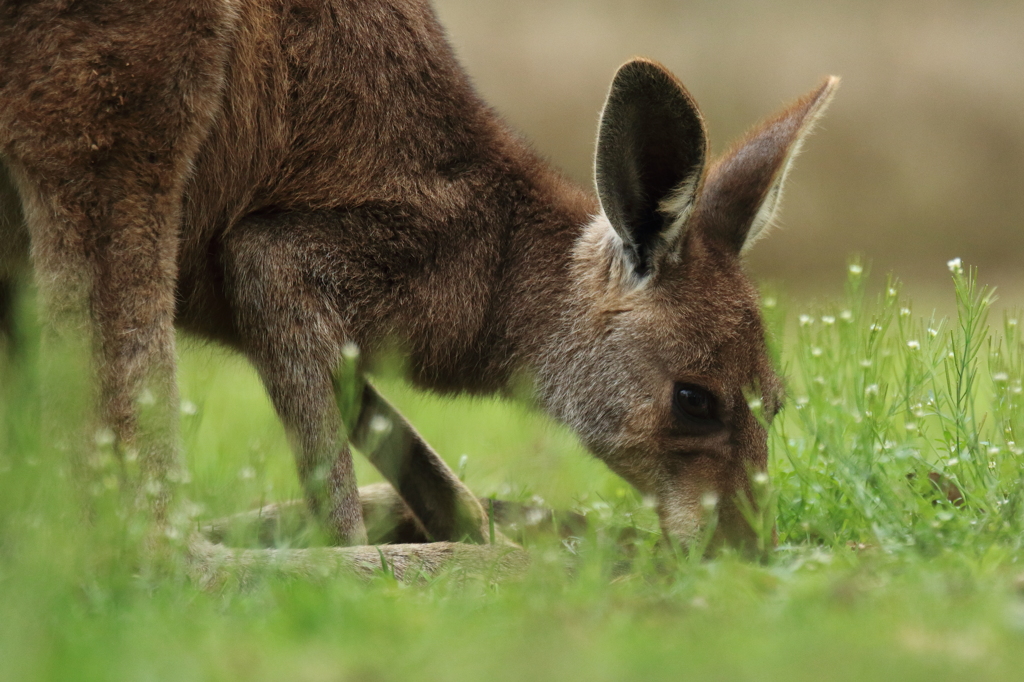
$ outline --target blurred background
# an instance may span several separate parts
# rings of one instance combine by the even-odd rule
[[[680,78],[703,108],[715,153],[720,153],[749,127],[815,86],[827,74],[841,75],[844,82],[829,112],[806,146],[790,178],[778,229],[752,251],[748,267],[758,279],[774,281],[800,299],[839,292],[847,256],[861,253],[873,266],[876,284],[891,269],[905,282],[907,292],[921,303],[946,308],[953,298],[946,261],[956,256],[980,268],[980,281],[997,286],[1002,305],[1024,305],[1024,2],[994,0],[885,2],[877,0],[759,2],[754,0],[517,0],[513,2],[434,0],[460,58],[484,97],[544,155],[580,183],[591,184],[591,162],[598,115],[614,69],[633,55],[660,60]]]

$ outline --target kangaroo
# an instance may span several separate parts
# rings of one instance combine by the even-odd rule
[[[357,348],[360,375],[396,348],[414,385],[440,393],[521,394],[575,431],[590,451],[655,502],[663,530],[685,544],[698,536],[717,505],[717,538],[740,546],[751,537],[737,500],[751,494],[750,475],[767,467],[766,427],[747,403],[753,391],[769,421],[781,405],[781,387],[768,356],[756,290],[741,268],[741,255],[771,224],[792,159],[838,87],[834,76],[754,130],[722,158],[710,161],[704,118],[682,83],[655,61],[634,58],[615,73],[597,131],[595,194],[575,186],[531,151],[475,93],[426,0],[157,0],[132,3],[0,0],[0,189],[2,219],[0,308],[29,242],[34,273],[57,336],[87,332],[100,423],[111,429],[119,453],[137,454],[156,518],[167,518],[176,463],[175,327],[241,351],[254,364],[290,436],[307,504],[338,545],[365,545],[367,539],[350,447],[361,450],[392,484],[428,541],[488,541],[483,507],[407,421],[367,382],[347,424],[336,403],[334,374],[346,349]]]

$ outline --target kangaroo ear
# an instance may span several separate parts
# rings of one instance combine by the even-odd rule
[[[595,169],[597,191],[603,211],[623,243],[625,252],[636,274],[643,277],[654,268],[657,259],[672,249],[683,233],[702,177],[707,150],[707,138],[702,117],[689,94],[673,75],[658,63],[637,59],[624,64],[616,73],[600,120]]]
[[[794,103],[778,115],[752,130],[747,137],[715,164],[709,172],[701,200],[702,226],[739,252],[749,247],[772,221],[779,206],[784,182],[790,167],[804,140],[827,107],[839,85],[839,78],[831,76],[816,89]]]

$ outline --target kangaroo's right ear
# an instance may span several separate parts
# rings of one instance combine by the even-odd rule
[[[597,191],[603,211],[623,243],[625,251],[636,274],[642,277],[653,270],[658,260],[676,246],[683,233],[702,179],[707,151],[707,137],[702,116],[689,94],[678,80],[662,66],[652,61],[637,59],[624,64],[616,73],[600,120],[595,169]]]

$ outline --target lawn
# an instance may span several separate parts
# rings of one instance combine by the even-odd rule
[[[122,513],[115,476],[95,471],[85,486],[76,481],[63,456],[40,447],[36,346],[27,338],[17,362],[0,369],[0,680],[287,680],[291,681],[490,680],[1020,679],[1024,666],[1024,439],[1024,341],[1017,316],[989,320],[991,296],[957,260],[949,264],[957,315],[946,321],[923,316],[902,296],[897,281],[871,288],[865,266],[852,261],[844,299],[804,309],[769,291],[763,298],[780,365],[788,379],[788,403],[771,429],[771,483],[759,492],[777,512],[778,545],[757,563],[727,554],[705,561],[659,546],[655,515],[628,486],[586,455],[565,430],[518,405],[495,401],[447,400],[416,394],[387,376],[378,383],[477,493],[586,512],[591,527],[578,538],[530,538],[531,567],[522,579],[498,581],[457,571],[403,585],[382,571],[368,582],[341,576],[303,583],[270,575],[243,587],[231,582],[204,590],[189,580],[177,554],[153,560],[141,548],[145,522]],[[287,441],[255,376],[245,363],[214,348],[181,344],[182,438],[188,473],[181,487],[190,524],[299,495]],[[380,479],[362,461],[357,470],[362,484]]]

